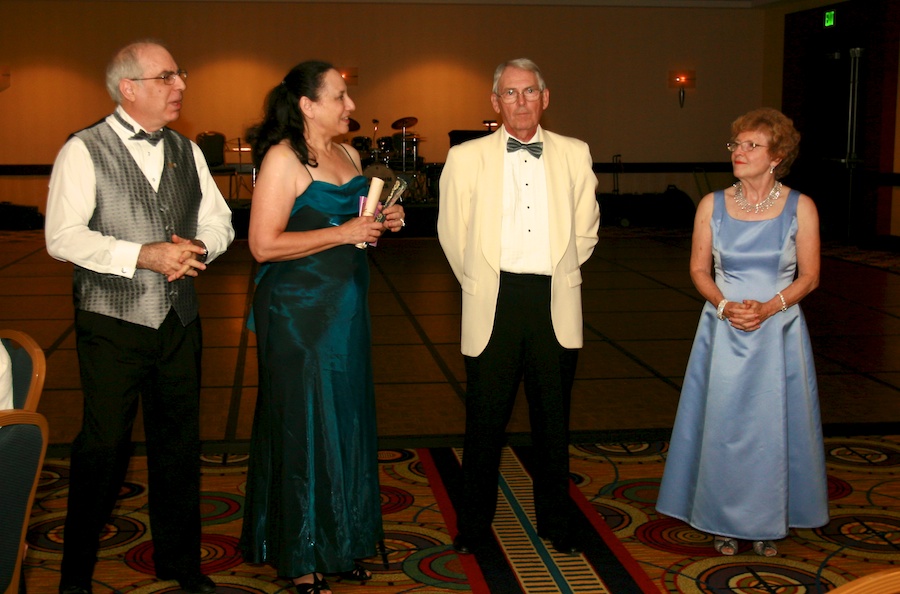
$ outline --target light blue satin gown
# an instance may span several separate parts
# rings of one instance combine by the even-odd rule
[[[314,572],[336,573],[354,568],[354,560],[372,556],[383,535],[378,476],[376,420],[371,355],[371,333],[367,298],[369,271],[366,251],[344,244],[300,259],[264,264],[257,279],[252,322],[258,337],[259,389],[252,433],[241,545],[246,562],[273,564],[280,576],[292,578]],[[340,186],[316,180],[296,199],[286,231],[301,231],[336,226],[358,215],[359,197],[367,192],[368,180],[361,175]]]
[[[786,536],[790,528],[816,528],[829,521],[826,474],[815,368],[807,325],[798,304],[765,320],[757,331],[743,332],[716,318],[716,307],[708,302],[704,305],[689,360],[657,504],[658,512],[682,520],[705,533],[748,540],[776,540]],[[724,191],[715,192],[711,224],[716,283],[728,300],[750,299],[765,302],[792,283],[797,266],[796,244],[798,191],[790,191],[781,215],[766,221],[743,221],[732,218],[726,211]]]

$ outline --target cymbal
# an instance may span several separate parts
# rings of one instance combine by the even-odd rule
[[[418,121],[416,117],[409,117],[401,118],[394,122],[391,127],[396,130],[398,130],[414,126]]]
[[[352,132],[356,131],[360,129],[360,125],[359,122],[352,118],[349,118],[349,131]]]

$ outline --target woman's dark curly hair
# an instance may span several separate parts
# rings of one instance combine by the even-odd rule
[[[318,100],[325,73],[335,68],[330,64],[322,61],[308,61],[299,64],[290,70],[283,80],[268,93],[265,104],[263,121],[247,130],[246,137],[252,148],[252,156],[255,166],[259,167],[269,148],[285,139],[289,140],[291,146],[303,163],[315,167],[316,163],[315,155],[311,156],[304,136],[305,126],[303,116],[299,108],[300,97],[306,97],[313,101]]]
[[[760,131],[769,137],[768,147],[769,153],[773,158],[781,158],[780,162],[774,169],[774,175],[776,179],[780,179],[787,175],[792,164],[798,155],[799,151],[800,133],[794,128],[793,121],[777,110],[772,108],[760,108],[751,111],[737,118],[731,125],[732,141],[743,131]]]

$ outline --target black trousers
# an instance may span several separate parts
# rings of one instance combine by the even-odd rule
[[[466,429],[463,457],[463,506],[458,511],[458,526],[461,533],[477,537],[488,534],[496,511],[500,459],[505,440],[505,431],[513,409],[518,388],[523,378],[528,405],[535,461],[533,475],[535,509],[538,532],[544,537],[555,538],[567,534],[574,506],[568,494],[569,474],[569,414],[578,350],[562,348],[555,337],[550,314],[550,278],[546,276],[501,273],[500,286],[492,335],[484,351],[478,357],[465,357],[467,377],[466,410]]]
[[[89,587],[97,557],[100,535],[112,513],[126,471],[131,450],[131,434],[140,399],[147,444],[150,528],[153,536],[155,573],[162,579],[200,573],[200,474],[199,409],[201,330],[199,319],[183,327],[173,309],[158,330],[101,315],[76,310],[76,337],[84,399],[82,428],[72,445],[70,481],[64,538],[61,585]]]

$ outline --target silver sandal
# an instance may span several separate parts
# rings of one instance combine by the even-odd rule
[[[716,551],[726,556],[732,556],[736,554],[738,547],[736,539],[721,537],[714,537],[714,547]]]
[[[764,541],[754,541],[752,547],[754,552],[758,555],[766,557],[774,557],[778,555],[777,545],[773,541],[768,540]]]

